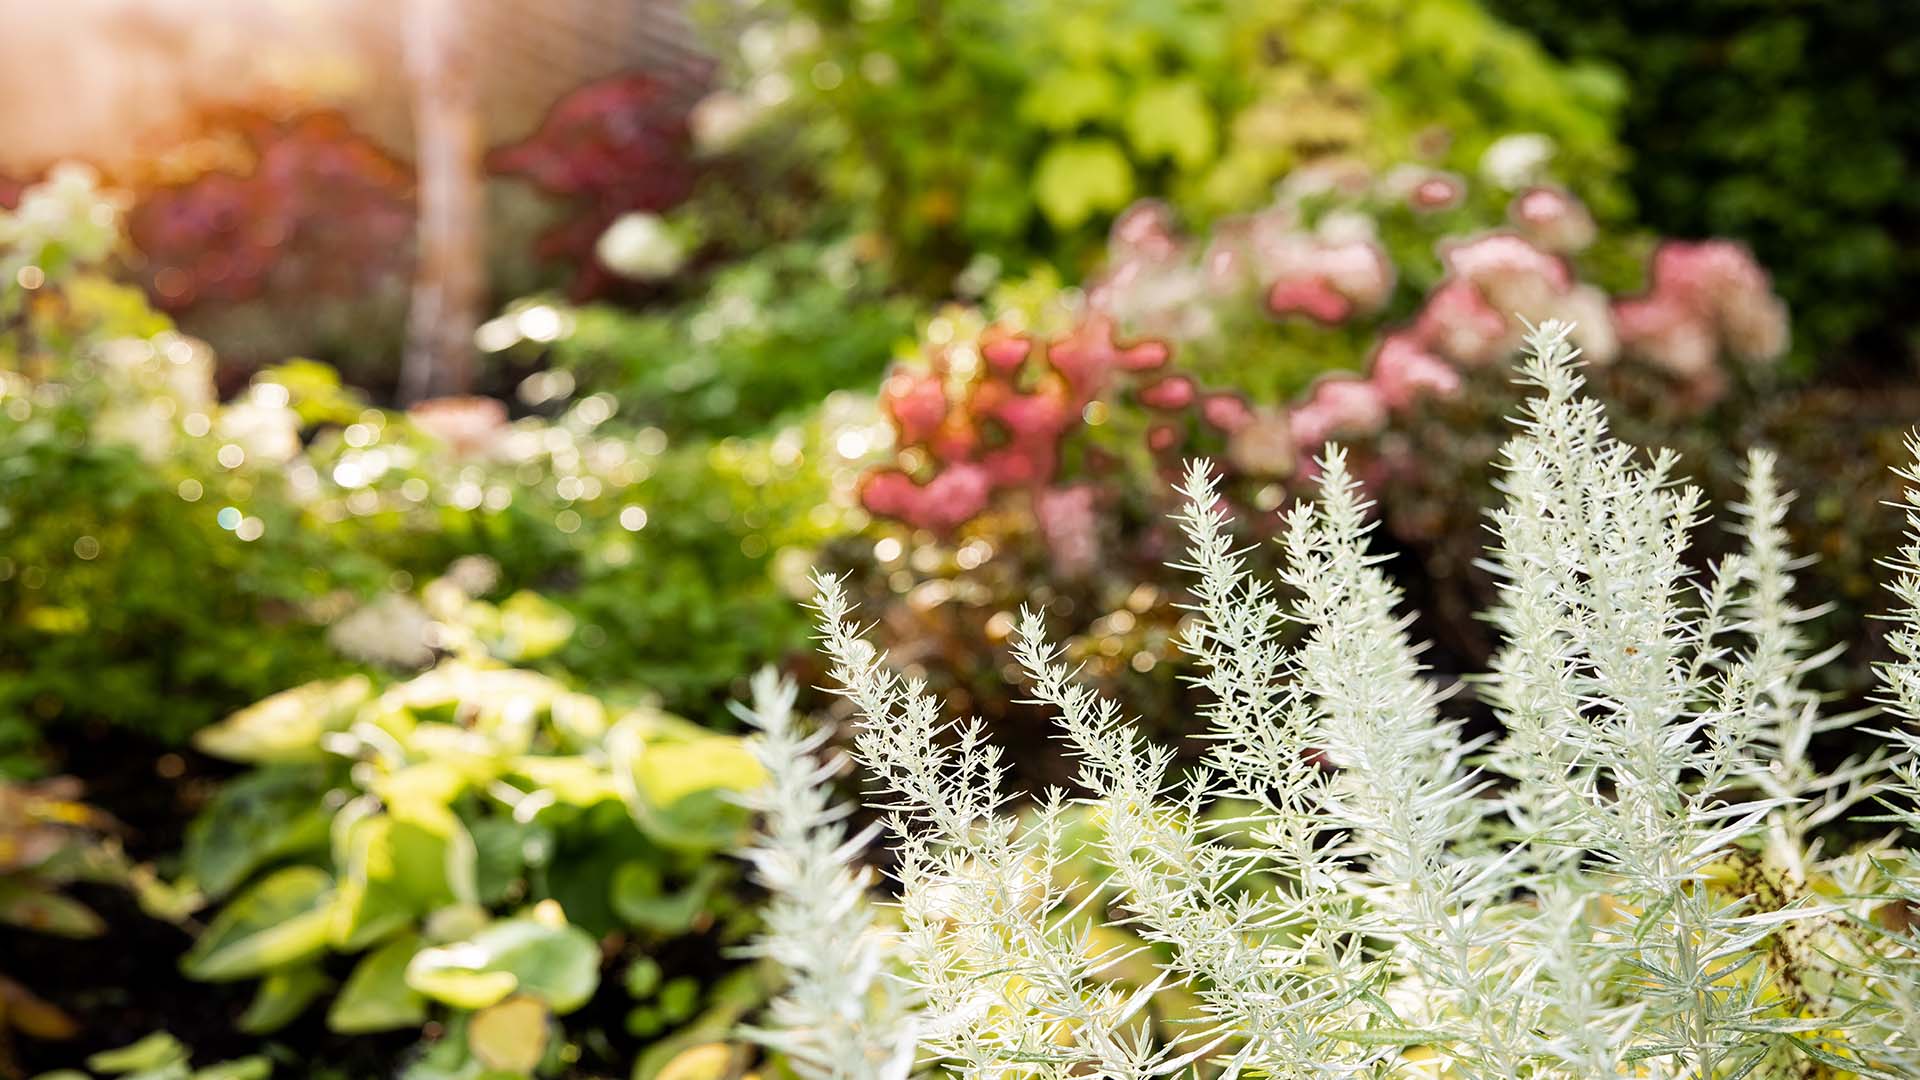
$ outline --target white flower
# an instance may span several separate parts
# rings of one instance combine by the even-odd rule
[[[1543,181],[1542,171],[1555,154],[1556,145],[1549,136],[1538,133],[1518,133],[1504,136],[1492,143],[1483,154],[1480,163],[1480,170],[1484,178],[1504,190],[1516,190]]]
[[[672,276],[684,265],[688,254],[685,243],[660,216],[644,212],[630,212],[615,220],[596,242],[596,256],[610,269],[627,278],[644,281],[660,280]]]
[[[733,91],[721,90],[708,95],[695,104],[687,118],[696,154],[702,156],[723,154],[737,147],[758,125],[766,113],[749,98]]]
[[[218,437],[225,442],[239,445],[248,461],[257,464],[284,464],[297,456],[302,447],[298,414],[285,406],[263,404],[249,398],[244,398],[221,410],[217,427]]]
[[[366,662],[401,669],[421,669],[433,661],[434,651],[430,642],[435,624],[426,611],[413,599],[400,593],[387,593],[358,609],[332,625],[327,632],[328,643],[343,655]]]

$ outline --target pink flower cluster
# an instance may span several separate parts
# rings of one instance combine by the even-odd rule
[[[922,481],[901,467],[872,473],[861,492],[867,510],[925,528],[947,531],[976,516],[1003,489],[1028,489],[1058,562],[1085,565],[1085,545],[1068,553],[1053,542],[1065,521],[1084,522],[1093,508],[1082,488],[1059,486],[1059,448],[1091,402],[1127,396],[1149,414],[1146,445],[1164,464],[1177,460],[1195,423],[1226,438],[1226,463],[1243,476],[1283,479],[1308,475],[1327,440],[1368,438],[1423,402],[1460,394],[1465,372],[1504,362],[1516,351],[1526,324],[1555,318],[1576,323],[1576,339],[1590,363],[1607,364],[1623,353],[1650,362],[1675,378],[1677,401],[1707,402],[1721,390],[1720,353],[1770,360],[1786,347],[1786,313],[1746,249],[1724,242],[1668,243],[1657,251],[1646,295],[1618,301],[1579,279],[1569,258],[1594,241],[1594,221],[1582,203],[1560,188],[1540,186],[1521,192],[1508,206],[1508,228],[1439,242],[1442,276],[1407,322],[1382,331],[1363,372],[1330,372],[1292,401],[1258,404],[1169,368],[1174,351],[1217,338],[1237,312],[1243,322],[1252,296],[1269,318],[1305,317],[1325,326],[1344,324],[1385,308],[1395,290],[1395,272],[1366,215],[1341,208],[1325,212],[1309,227],[1297,200],[1221,224],[1204,243],[1180,236],[1166,205],[1146,201],[1121,216],[1113,230],[1108,269],[1089,286],[1076,328],[1048,342],[996,327],[983,334],[969,365],[955,365],[954,345],[934,350],[925,369],[895,371],[881,396]],[[1465,182],[1448,173],[1391,173],[1393,198],[1417,214],[1453,206]],[[1308,194],[1346,189],[1320,182]]]
[[[1670,241],[1660,247],[1653,258],[1649,289],[1641,296],[1619,300],[1612,307],[1613,318],[1624,346],[1632,353],[1688,382],[1703,386],[1713,396],[1725,380],[1717,361],[1723,352],[1750,363],[1773,360],[1788,346],[1789,328],[1785,306],[1771,290],[1770,279],[1745,247],[1727,240],[1710,240],[1694,242]]]

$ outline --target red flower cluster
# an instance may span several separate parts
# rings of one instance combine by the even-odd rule
[[[175,312],[203,301],[252,300],[270,289],[301,295],[351,295],[407,269],[414,227],[410,173],[335,114],[313,114],[285,126],[251,114],[234,119],[254,158],[250,173],[209,171],[184,184],[157,188],[140,198],[128,221],[132,243],[145,256],[145,271],[157,304]]]
[[[1081,421],[1084,408],[1101,397],[1121,375],[1164,368],[1171,354],[1166,344],[1151,340],[1125,345],[1115,341],[1112,319],[1095,313],[1080,322],[1071,332],[1043,342],[1031,336],[993,327],[976,344],[933,348],[924,370],[895,370],[882,386],[881,403],[896,427],[900,447],[918,449],[929,459],[933,476],[922,484],[902,468],[881,469],[867,476],[861,490],[861,502],[871,512],[930,529],[948,531],[982,512],[997,491],[1018,488],[1041,490],[1055,480],[1060,440]]]

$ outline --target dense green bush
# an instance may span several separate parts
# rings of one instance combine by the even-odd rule
[[[1781,291],[1795,309],[1801,360],[1839,356],[1905,370],[1920,331],[1910,299],[1920,287],[1920,192],[1911,179],[1920,162],[1920,114],[1902,104],[1920,96],[1920,6],[1906,0],[1883,3],[1805,3],[1794,0],[1726,0],[1678,5],[1652,0],[1572,5],[1552,0],[1492,0],[1490,6],[1572,60],[1612,65],[1630,89],[1620,135],[1634,155],[1628,179],[1646,224],[1680,236],[1725,235],[1745,240],[1776,273]]]
[[[876,385],[898,341],[911,336],[915,314],[911,301],[886,295],[884,276],[853,240],[825,243],[802,240],[776,244],[722,266],[702,280],[704,290],[687,302],[637,311],[610,305],[585,306],[563,312],[559,337],[544,348],[551,367],[571,374],[583,392],[607,392],[619,399],[623,421],[658,427],[670,437],[756,435],[776,419],[812,410],[831,391]],[[523,342],[508,347],[516,357],[543,347],[525,338],[520,316],[543,305],[524,301],[492,321],[502,345],[513,335]]]
[[[1592,185],[1585,193],[1608,216],[1622,208],[1608,179],[1622,158],[1610,132],[1620,86],[1596,69],[1563,67],[1469,0],[1326,4],[1188,0],[1173,4],[1100,0],[1037,7],[1014,2],[910,4],[795,0],[740,5],[725,24],[742,90],[726,109],[695,110],[694,129],[747,127],[752,115],[777,138],[799,138],[820,156],[825,188],[854,208],[896,250],[903,279],[944,294],[954,273],[983,255],[1021,272],[1038,257],[1077,277],[1114,215],[1139,195],[1163,195],[1201,219],[1259,202],[1272,182],[1302,164],[1332,156],[1354,156],[1376,165],[1412,159],[1439,168],[1468,169],[1498,136],[1521,130],[1547,134],[1560,146],[1566,171]]]

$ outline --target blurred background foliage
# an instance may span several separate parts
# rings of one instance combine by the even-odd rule
[[[1920,285],[1920,195],[1911,180],[1920,152],[1920,121],[1911,110],[1884,107],[1920,92],[1920,38],[1908,30],[1920,16],[1920,6],[1906,0],[1883,4],[1808,4],[1782,0],[1716,0],[1677,6],[1645,0],[1571,6],[1543,0],[1492,0],[1489,7],[1563,58],[1607,66],[1632,87],[1620,118],[1619,137],[1633,152],[1625,177],[1644,223],[1673,235],[1734,235],[1753,245],[1795,310],[1798,366],[1846,364],[1904,370],[1916,350],[1917,325],[1908,300]]]
[[[1872,562],[1894,548],[1889,466],[1920,407],[1909,289],[1916,274],[1911,97],[1920,52],[1904,5],[1431,2],[713,0],[528,6],[489,0],[470,13],[498,67],[483,94],[486,315],[474,328],[471,393],[403,402],[397,375],[421,194],[414,147],[382,110],[342,95],[325,34],[298,39],[305,83],[204,106],[89,167],[37,162],[0,181],[0,924],[0,1076],[59,1066],[141,1076],[720,1077],[748,1067],[728,1033],[766,994],[764,974],[727,951],[754,928],[753,894],[722,855],[738,822],[709,797],[741,784],[727,705],[764,662],[815,684],[804,604],[810,570],[843,572],[897,660],[997,727],[1023,780],[1070,781],[1010,678],[1003,643],[1021,603],[1043,609],[1075,658],[1179,733],[1193,709],[1174,647],[1184,583],[1165,567],[1168,470],[1184,455],[1215,458],[1249,542],[1310,488],[1322,440],[1350,443],[1441,678],[1479,670],[1492,644],[1471,613],[1493,586],[1473,565],[1511,390],[1503,372],[1521,319],[1576,318],[1598,390],[1629,437],[1676,447],[1722,503],[1751,444],[1778,448],[1821,633],[1859,643],[1822,689],[1857,701],[1877,645]],[[399,70],[386,32],[360,60]],[[1703,557],[1731,542],[1709,525]]]

